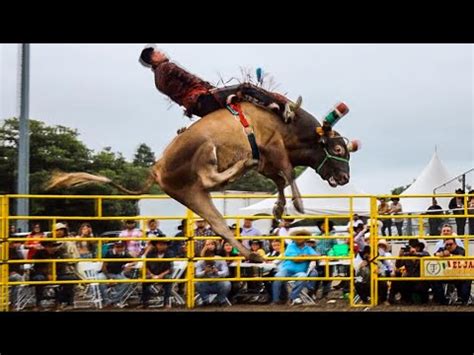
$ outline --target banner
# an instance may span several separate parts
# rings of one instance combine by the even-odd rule
[[[474,258],[459,259],[451,260],[424,260],[423,258],[421,259],[422,263],[422,277],[436,277],[436,278],[445,276],[448,277],[474,277]]]

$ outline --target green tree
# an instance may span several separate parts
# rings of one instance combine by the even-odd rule
[[[148,168],[133,165],[126,161],[122,154],[114,152],[108,146],[98,153],[94,153],[81,142],[77,131],[63,126],[48,126],[43,122],[35,120],[30,120],[30,194],[107,195],[118,193],[113,187],[106,185],[90,185],[76,188],[45,191],[45,185],[54,170],[73,172],[83,171],[106,176],[131,189],[139,189],[149,173]],[[19,123],[17,117],[4,120],[0,128],[0,194],[11,194],[16,192],[18,141],[19,131]],[[94,200],[78,199],[30,199],[30,215],[87,216],[96,215],[96,206]],[[104,216],[121,216],[138,214],[138,200],[104,200],[103,207]],[[107,230],[121,228],[121,221],[98,221],[92,223],[97,233]],[[72,230],[76,230],[82,221],[69,221]],[[14,213],[14,206],[12,202],[10,212]],[[47,221],[42,226],[48,229]]]
[[[409,184],[405,186],[400,186],[395,188],[391,190],[391,194],[394,195],[400,195],[402,193],[412,185],[410,184]]]
[[[154,153],[149,146],[144,143],[140,144],[134,156],[133,165],[141,167],[150,167],[154,164],[155,160],[155,155]]]
[[[43,122],[35,120],[30,120],[30,175],[30,189],[31,193],[38,193],[41,189],[39,186],[41,182],[41,177],[45,176],[42,172],[52,171],[56,169],[64,171],[85,171],[90,163],[91,152],[78,138],[79,134],[75,130],[61,126],[48,126]],[[0,128],[0,150],[2,159],[0,159],[0,193],[14,193],[16,190],[18,145],[19,133],[19,120],[16,118],[10,118],[5,120]]]

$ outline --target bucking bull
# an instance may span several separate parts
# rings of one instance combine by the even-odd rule
[[[148,192],[154,183],[158,183],[164,192],[209,222],[212,230],[237,249],[244,257],[259,261],[259,256],[253,254],[234,238],[224,219],[211,200],[210,192],[238,178],[249,169],[255,168],[263,175],[273,180],[278,189],[278,196],[273,212],[275,218],[281,219],[285,204],[284,187],[291,185],[293,206],[300,212],[304,213],[301,196],[295,181],[294,166],[307,166],[312,168],[333,187],[349,183],[349,152],[357,150],[357,144],[348,141],[342,137],[325,120],[323,126],[311,115],[295,104],[294,109],[296,114],[292,124],[286,124],[274,113],[251,103],[243,102],[240,106],[241,111],[253,129],[259,152],[259,160],[254,159],[247,134],[238,118],[229,110],[221,109],[204,116],[175,138],[164,151],[162,156],[151,169],[149,178],[141,191],[131,191],[107,178],[86,173],[55,173],[50,181],[49,188],[70,187],[93,183],[110,184],[125,193],[138,195]]]

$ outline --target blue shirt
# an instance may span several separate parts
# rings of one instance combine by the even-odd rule
[[[303,255],[317,255],[314,249],[306,245],[300,248],[294,241],[286,249],[284,255],[288,257],[295,257]],[[297,263],[292,260],[284,260],[281,267],[293,273],[306,272],[309,266],[310,260],[305,261]]]

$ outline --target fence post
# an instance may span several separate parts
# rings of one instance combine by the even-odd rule
[[[9,210],[8,201],[8,197],[2,194],[1,199],[1,226],[0,233],[1,237],[0,244],[0,256],[1,260],[0,273],[0,280],[1,284],[0,289],[0,311],[4,312],[8,312],[9,307],[9,292],[8,288],[9,276],[8,255],[8,239],[9,231],[8,218]]]
[[[378,236],[377,213],[377,201],[376,197],[372,196],[371,199],[371,203],[370,214],[371,218],[370,235],[370,260],[373,261],[377,254],[377,240]],[[377,278],[378,274],[377,266],[375,262],[370,262],[371,286],[370,292],[371,296],[371,301],[370,306],[377,306],[378,290],[378,282]]]
[[[186,209],[186,231],[185,235],[186,237],[188,265],[187,268],[187,308],[194,308],[194,265],[193,261],[194,257],[194,242],[192,224],[193,217],[193,213],[190,209]]]

